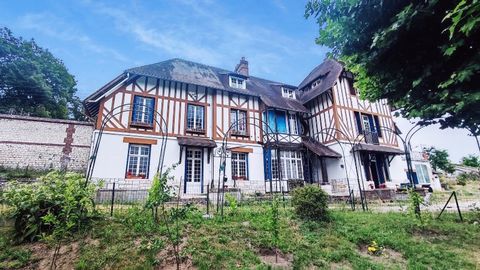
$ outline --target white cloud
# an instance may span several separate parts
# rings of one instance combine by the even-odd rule
[[[98,44],[87,35],[76,29],[55,15],[48,13],[37,13],[33,14],[31,13],[20,17],[18,22],[20,27],[31,30],[37,31],[45,35],[65,41],[74,43],[84,49],[95,53],[111,57],[119,61],[125,62],[129,61],[127,57],[115,50]]]
[[[241,56],[245,56],[252,63],[251,68],[253,74],[268,75],[274,74],[279,68],[289,66],[288,58],[306,54],[312,55],[312,52],[320,50],[313,50],[314,44],[305,44],[274,30],[260,26],[251,22],[241,20],[242,16],[230,15],[227,10],[222,9],[218,3],[211,1],[199,1],[185,0],[175,1],[177,5],[165,7],[168,12],[161,12],[162,6],[154,13],[138,5],[134,9],[118,6],[109,6],[101,3],[85,0],[84,4],[94,12],[111,18],[118,30],[139,42],[139,46],[157,55],[184,58],[212,65],[223,66],[228,63],[231,69]]]

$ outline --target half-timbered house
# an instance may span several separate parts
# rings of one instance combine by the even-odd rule
[[[154,64],[129,69],[85,99],[84,103],[88,115],[96,120],[96,129],[93,138],[91,162],[95,163],[92,174],[94,179],[114,179],[118,181],[132,181],[149,185],[159,167],[166,168],[174,166],[171,172],[175,180],[182,185],[182,194],[201,194],[206,192],[206,186],[217,187],[223,182],[229,187],[236,187],[247,193],[288,190],[291,182],[321,183],[328,192],[343,192],[344,186],[364,181],[375,189],[406,181],[405,175],[390,175],[389,167],[397,162],[395,156],[401,154],[396,138],[391,131],[395,128],[387,101],[371,102],[360,100],[353,86],[353,77],[335,60],[327,60],[312,71],[298,87],[251,76],[248,69],[248,63],[243,57],[239,64],[231,71],[179,59],[173,59]],[[227,152],[225,164],[222,154],[222,146],[226,147]]]
[[[344,69],[342,65],[334,60],[328,59],[312,71],[298,86],[300,98],[309,111],[306,119],[309,127],[308,136],[313,138],[318,142],[330,147],[342,154],[343,159],[325,159],[312,156],[311,163],[311,181],[323,184],[326,189],[335,192],[342,192],[347,188],[358,187],[359,182],[368,189],[392,187],[406,181],[407,177],[403,173],[392,175],[390,171],[390,166],[403,167],[403,161],[396,156],[403,154],[399,147],[396,135],[396,129],[390,108],[386,100],[371,102],[359,99],[359,94],[353,86],[354,80],[353,75]]]

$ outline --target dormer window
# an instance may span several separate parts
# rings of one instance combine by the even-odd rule
[[[320,79],[316,80],[315,82],[313,82],[311,87],[312,89],[316,87],[316,86],[320,84],[321,80],[322,79]]]
[[[230,87],[235,88],[242,89],[246,89],[246,80],[242,78],[231,76],[230,77],[229,83]]]
[[[289,88],[282,87],[282,95],[285,99],[286,98],[296,99],[295,92],[293,89],[289,89]]]

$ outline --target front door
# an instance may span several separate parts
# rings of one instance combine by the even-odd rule
[[[185,170],[184,193],[193,194],[198,194],[202,193],[203,173],[203,150],[198,148],[187,148],[186,153]]]

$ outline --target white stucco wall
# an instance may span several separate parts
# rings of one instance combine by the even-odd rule
[[[98,181],[101,179],[109,182],[114,181],[121,182],[125,181],[130,183],[130,186],[134,186],[136,182],[142,187],[148,188],[156,172],[161,151],[161,138],[157,136],[140,135],[136,135],[122,133],[104,132],[98,152],[96,161],[92,177]],[[132,137],[146,139],[157,139],[157,144],[152,146],[150,160],[149,175],[147,180],[137,179],[125,179],[128,151],[128,143],[122,141],[124,137]],[[239,147],[252,149],[252,153],[248,153],[248,180],[237,180],[236,185],[245,193],[264,192],[263,154],[263,150],[261,146],[257,144],[232,143],[228,143],[228,148]],[[164,171],[176,164],[176,168],[170,172],[173,179],[170,184],[178,187],[180,180],[184,186],[185,168],[185,149],[181,152],[182,157],[180,163],[180,147],[176,138],[170,136],[167,140],[163,167]],[[206,186],[213,180],[215,188],[218,185],[220,161],[220,157],[214,155],[215,149],[210,152],[204,147],[203,156],[203,192],[206,193]],[[234,187],[234,182],[231,176],[231,162],[230,155],[227,156],[225,175],[228,179],[225,185],[229,187]],[[217,147],[220,147],[222,142],[218,140]],[[95,141],[98,136],[97,131],[95,137]],[[210,153],[210,160],[207,158]]]

